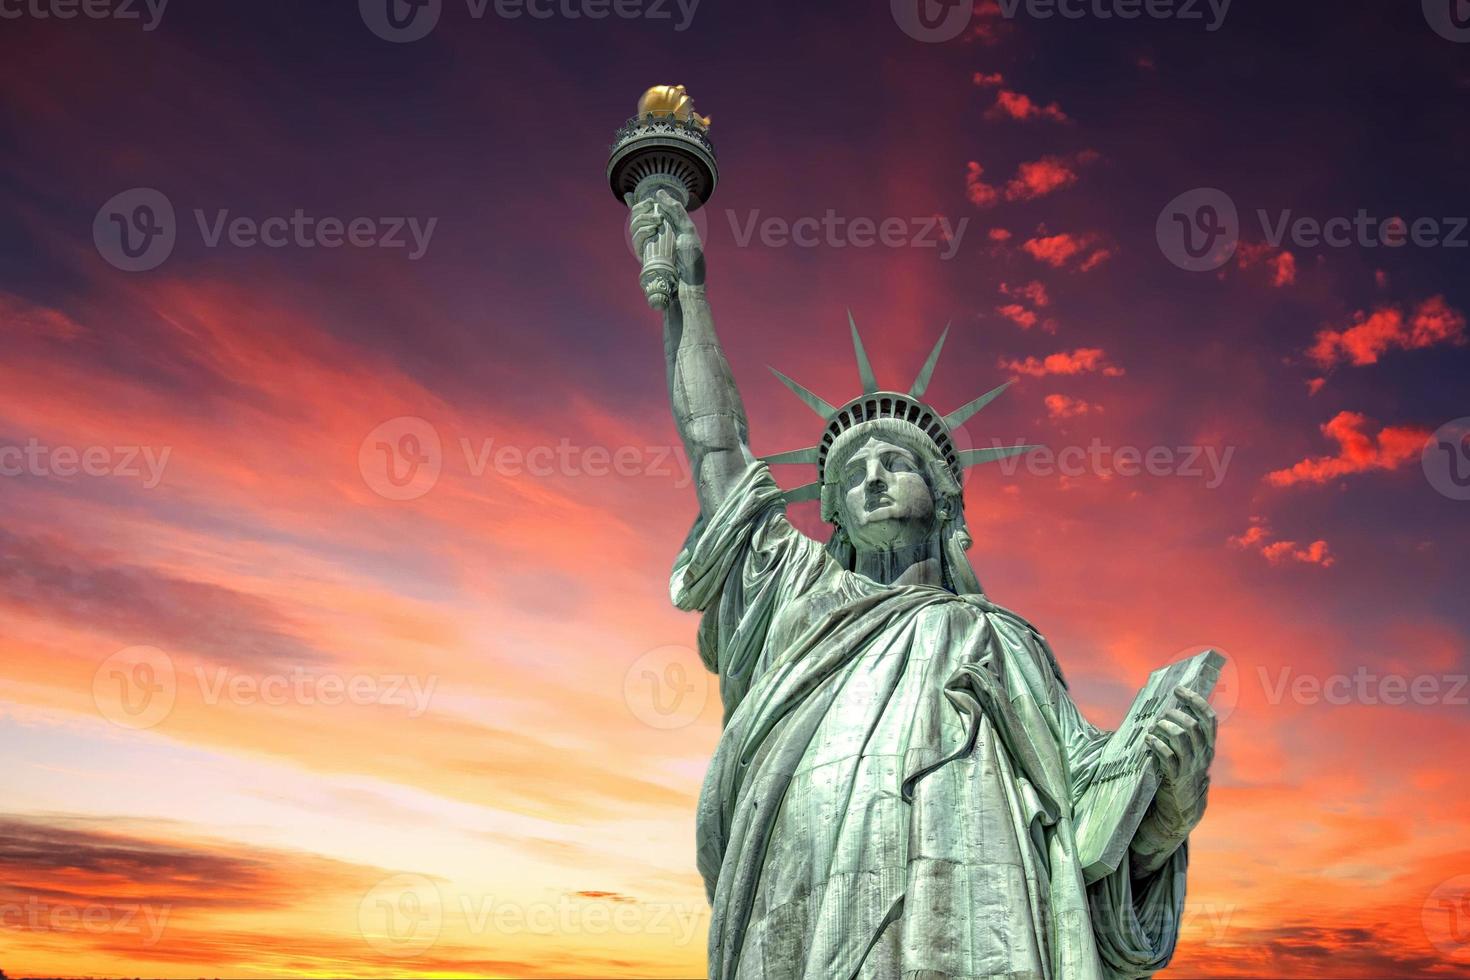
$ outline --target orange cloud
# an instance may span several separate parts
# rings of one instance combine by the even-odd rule
[[[1044,399],[1044,404],[1048,412],[1049,417],[1054,420],[1062,420],[1095,413],[1099,413],[1103,410],[1097,405],[1061,394],[1049,394]]]
[[[1427,429],[1412,426],[1384,427],[1375,435],[1367,433],[1368,419],[1360,413],[1342,411],[1321,427],[1323,433],[1339,445],[1337,455],[1305,459],[1288,468],[1271,472],[1266,478],[1272,486],[1284,487],[1302,483],[1324,483],[1342,476],[1375,470],[1394,470],[1418,457],[1429,434]]]
[[[1042,358],[1030,357],[1023,360],[1002,360],[998,363],[1001,368],[1032,377],[1043,377],[1049,375],[1073,375],[1100,371],[1107,376],[1121,376],[1124,371],[1110,363],[1104,351],[1099,348],[1080,348],[1070,352],[1059,352]]]
[[[1413,350],[1444,343],[1462,345],[1466,342],[1464,314],[1449,306],[1442,295],[1437,295],[1417,305],[1411,316],[1395,305],[1382,307],[1370,314],[1356,313],[1352,325],[1342,329],[1326,328],[1317,333],[1309,355],[1320,367],[1329,368],[1345,362],[1357,366],[1375,364],[1382,354],[1392,349]]]

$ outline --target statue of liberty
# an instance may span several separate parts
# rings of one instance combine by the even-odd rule
[[[725,725],[697,807],[697,860],[712,908],[707,970],[716,980],[808,978],[1083,980],[1149,977],[1172,956],[1183,910],[1189,833],[1203,815],[1215,737],[1215,716],[1204,698],[1185,687],[1146,735],[1159,784],[1115,871],[1087,874],[1077,850],[1078,803],[1098,774],[1108,736],[1081,717],[1046,640],[1027,621],[987,599],[969,562],[961,478],[964,467],[1030,448],[956,450],[950,433],[1004,389],[1005,385],[944,416],[921,401],[943,346],[943,336],[906,393],[880,390],[853,324],[862,394],[837,407],[778,374],[823,420],[818,446],[760,460],[751,453],[745,409],[714,330],[702,244],[682,202],[662,191],[634,203],[630,227],[639,254],[650,241],[673,242],[672,273],[663,315],[667,376],[677,426],[693,468],[700,512],[672,570],[671,595],[678,608],[700,611],[699,654],[720,681]],[[833,533],[823,546],[787,522],[786,503],[816,498]],[[817,482],[783,494],[766,463],[815,463]]]

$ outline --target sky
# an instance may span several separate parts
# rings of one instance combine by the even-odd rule
[[[1470,977],[1470,792],[1465,787],[1470,481],[1466,244],[1470,35],[1446,3],[1181,3],[1131,7],[1126,0],[915,5],[597,0],[327,4],[0,0],[0,967],[10,976],[703,976],[707,906],[694,863],[694,803],[721,725],[718,689],[694,653],[697,619],[670,606],[667,574],[698,507],[667,405],[658,318],[642,299],[621,205],[602,175],[612,137],[648,85],[684,83],[712,122],[721,183],[700,212],[714,314],[761,454],[812,444],[821,424],[766,369],[771,364],[838,404],[859,390],[846,327],[851,309],[883,385],[904,391],[947,323],[948,341],[926,398],[945,412],[1009,379],[1014,385],[956,436],[962,447],[1037,442],[1046,452],[972,471],[965,490],[973,563],[990,597],[1029,618],[1051,641],[1078,702],[1096,724],[1115,725],[1152,669],[1209,646],[1228,654],[1209,810],[1191,839],[1190,890],[1172,977]],[[822,534],[814,503],[791,508],[799,527]],[[783,486],[812,478],[782,465]]]

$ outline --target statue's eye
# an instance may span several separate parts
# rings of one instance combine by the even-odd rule
[[[886,458],[885,463],[890,472],[909,472],[913,470],[910,460],[906,457],[898,454],[893,454]]]

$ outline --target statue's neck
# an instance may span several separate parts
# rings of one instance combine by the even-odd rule
[[[889,585],[922,585],[943,586],[943,569],[939,536],[934,534],[914,544],[891,549],[869,550],[856,550],[854,571],[880,584]]]

